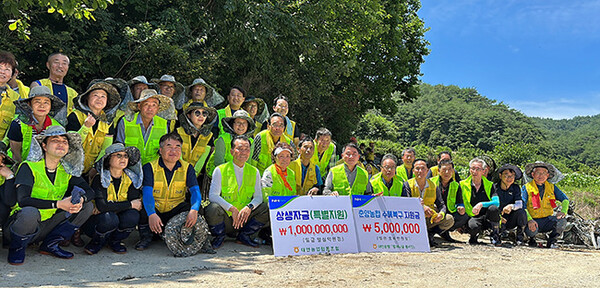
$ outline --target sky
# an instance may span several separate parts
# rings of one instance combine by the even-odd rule
[[[422,81],[433,85],[440,84],[476,88],[481,95],[502,102],[526,115],[558,119],[600,114],[600,0],[570,0],[566,1],[544,0],[421,0],[422,7],[418,14],[430,30],[425,33],[425,39],[430,42],[430,53],[421,67]]]

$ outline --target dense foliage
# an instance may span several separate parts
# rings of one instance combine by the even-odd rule
[[[418,156],[428,158],[434,164],[437,153],[445,150],[454,151],[456,164],[465,167],[471,158],[480,155],[489,155],[499,164],[510,163],[523,167],[527,163],[538,160],[550,161],[564,172],[578,171],[599,176],[598,170],[593,168],[600,166],[600,146],[597,145],[600,134],[600,116],[588,117],[579,117],[569,120],[558,120],[531,118],[514,109],[480,95],[475,89],[452,86],[423,84],[419,86],[422,96],[409,103],[399,103],[398,112],[390,116],[384,114],[377,110],[371,110],[360,121],[355,134],[358,138],[377,142],[376,151],[380,153],[390,152],[399,155],[403,148],[410,146],[416,147]]]
[[[417,0],[278,1],[222,0],[200,1],[180,0],[120,0],[102,10],[94,11],[95,21],[82,21],[55,13],[48,15],[46,7],[28,9],[30,41],[23,40],[16,31],[0,29],[0,38],[3,48],[16,54],[24,74],[21,78],[28,82],[46,76],[45,59],[51,52],[62,51],[71,56],[71,67],[66,82],[81,92],[93,78],[116,77],[128,79],[140,74],[154,79],[163,74],[171,74],[186,85],[194,79],[200,76],[216,87],[219,92],[226,94],[230,85],[241,84],[251,95],[264,98],[268,104],[280,93],[290,97],[290,114],[299,124],[301,131],[313,135],[317,128],[324,126],[332,130],[336,139],[347,139],[366,110],[374,107],[386,113],[395,113],[396,101],[417,98],[421,62],[428,53],[424,22],[416,15],[421,3]],[[394,99],[389,96],[395,91],[400,95]],[[13,16],[4,12],[9,20]]]

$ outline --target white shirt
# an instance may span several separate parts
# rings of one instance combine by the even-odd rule
[[[209,201],[215,203],[221,206],[224,210],[228,211],[233,205],[226,201],[221,195],[221,172],[218,166],[214,171],[212,176],[212,180],[209,192]],[[261,182],[261,178],[258,169],[256,172],[255,189],[251,203],[255,208],[263,202]],[[243,170],[245,166],[239,167],[234,162],[234,170],[238,187],[242,187],[241,186],[243,179]]]

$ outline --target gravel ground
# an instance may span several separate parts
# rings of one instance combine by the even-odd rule
[[[155,241],[149,250],[141,252],[131,249],[138,237],[131,237],[127,243],[131,250],[125,255],[114,254],[106,247],[98,255],[90,256],[84,253],[82,248],[70,247],[66,249],[76,253],[75,258],[70,260],[57,259],[37,253],[36,247],[28,247],[26,262],[23,266],[12,266],[5,263],[7,249],[0,250],[0,286],[36,287],[40,286],[57,287],[132,287],[136,286],[155,287],[208,287],[217,284],[221,287],[270,287],[274,286],[295,287],[367,286],[410,287],[438,286],[451,287],[598,287],[600,255],[598,251],[571,249],[547,249],[523,247],[497,248],[490,245],[445,244],[429,253],[367,253],[336,255],[320,255],[289,257],[274,257],[270,246],[254,249],[229,241],[214,255],[201,254],[186,258],[174,258],[162,242]],[[455,235],[462,240],[466,240],[464,235]]]

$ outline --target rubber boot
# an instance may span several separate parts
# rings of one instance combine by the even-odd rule
[[[516,231],[516,245],[518,246],[523,244],[521,243],[524,243],[524,231],[523,227],[517,226]]]
[[[136,244],[134,249],[141,251],[145,250],[149,247],[151,243],[153,238],[153,234],[150,229],[148,224],[144,224],[146,225],[139,225],[138,228],[140,239]]]
[[[125,230],[118,229],[112,232],[112,233],[108,238],[108,244],[114,253],[120,254],[124,254],[128,251],[126,247],[121,241],[127,238],[133,230],[132,228],[128,229],[123,229]]]
[[[14,265],[23,265],[25,257],[25,253],[28,243],[37,235],[37,231],[32,234],[23,236],[18,234],[14,232],[10,228],[11,240],[9,246],[9,251],[7,259],[9,264]]]
[[[463,243],[460,241],[456,240],[452,238],[448,230],[446,230],[439,234],[444,240],[450,243]]]
[[[51,255],[60,258],[65,259],[69,259],[73,258],[74,254],[68,251],[63,250],[59,246],[60,242],[66,239],[70,239],[75,232],[79,227],[74,225],[70,221],[65,221],[60,224],[53,229],[46,237],[42,243],[40,247],[40,253],[47,255]]]
[[[81,235],[81,231],[79,228],[73,235],[71,238],[71,242],[74,246],[79,247],[83,247],[85,246],[85,242],[82,240]]]
[[[85,247],[84,250],[87,254],[92,255],[96,254],[103,248],[106,243],[106,239],[108,235],[114,231],[114,230],[102,233],[95,230],[91,240]]]
[[[241,229],[236,240],[238,240],[235,242],[242,244],[252,247],[257,248],[259,247],[259,243],[252,239],[251,236],[252,235],[261,229],[264,225],[264,224],[259,222],[253,218],[247,222],[245,226]]]
[[[211,243],[212,244],[212,248],[216,249],[220,248],[223,244],[226,235],[225,230],[225,225],[223,221],[222,223],[215,225],[209,225],[210,230],[214,238]]]
[[[493,226],[492,230],[491,239],[491,244],[492,244],[497,247],[502,247],[502,244],[500,235],[500,231],[499,226],[495,225],[497,226]]]
[[[550,248],[554,249],[559,247],[556,245],[559,234],[555,232],[553,232],[548,235],[548,239],[546,244],[546,248]]]

